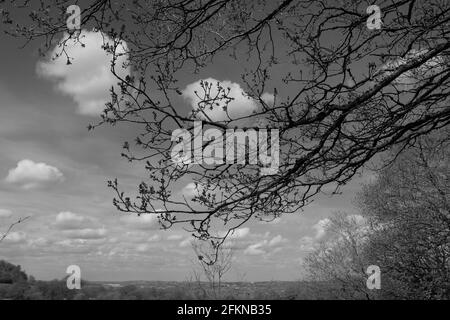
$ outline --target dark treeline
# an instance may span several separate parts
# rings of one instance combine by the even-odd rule
[[[4,261],[0,261],[0,274],[2,278],[0,282],[0,299],[31,300],[173,300],[196,299],[209,299],[213,298],[205,295],[204,287],[209,284],[190,281],[182,282],[160,282],[152,284],[145,282],[133,284],[124,284],[118,288],[104,283],[82,281],[80,290],[69,290],[66,283],[66,279],[47,281],[35,280],[33,276],[27,276],[20,267]],[[292,299],[298,296],[297,284],[285,282],[264,282],[253,284],[242,282],[240,283],[228,283],[222,284],[224,293],[221,298],[229,300],[238,299]]]

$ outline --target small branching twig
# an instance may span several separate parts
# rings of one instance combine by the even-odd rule
[[[23,222],[31,217],[32,216],[26,216],[28,217],[21,218],[15,222],[11,224],[7,230],[4,234],[0,236],[0,242],[2,242],[8,235],[15,226]]]

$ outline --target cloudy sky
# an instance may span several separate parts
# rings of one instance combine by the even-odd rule
[[[108,90],[115,82],[109,72],[109,60],[101,48],[101,36],[92,32],[86,32],[85,47],[69,47],[75,60],[69,67],[64,60],[52,61],[38,57],[35,45],[19,50],[20,42],[2,36],[0,87],[0,232],[19,217],[32,216],[29,220],[15,228],[0,246],[0,258],[22,266],[27,272],[39,279],[63,278],[67,266],[75,264],[81,267],[82,277],[91,280],[185,280],[191,272],[193,255],[188,234],[177,228],[167,231],[160,230],[153,216],[127,216],[116,211],[112,204],[113,193],[106,185],[107,180],[117,177],[126,189],[132,191],[141,180],[145,170],[139,165],[131,165],[120,156],[122,142],[133,137],[136,129],[124,126],[102,127],[92,131],[87,131],[87,124],[95,122],[108,96]],[[323,236],[327,218],[335,211],[355,212],[352,201],[364,178],[360,177],[344,188],[342,195],[333,197],[322,195],[302,212],[286,215],[270,223],[252,221],[236,232],[233,240],[237,249],[233,270],[227,280],[295,280],[301,277],[301,260]],[[197,101],[193,91],[198,87],[200,79],[215,79],[231,87],[234,95],[239,97],[229,109],[237,115],[255,108],[254,102],[241,97],[242,86],[239,82],[242,66],[235,62],[231,65],[219,61],[196,75],[185,75],[179,82],[184,91],[178,107],[190,112]],[[188,195],[194,191],[188,180],[179,183],[177,193]],[[268,91],[263,98],[270,102],[271,95]],[[212,118],[219,120],[224,115],[214,114]],[[121,74],[127,74],[130,70],[122,69]]]

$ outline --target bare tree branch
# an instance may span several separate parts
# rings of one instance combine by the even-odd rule
[[[379,30],[369,30],[366,25],[368,17],[357,2],[344,0],[337,5],[334,0],[300,1],[177,0],[118,2],[96,0],[83,8],[82,29],[94,28],[113,41],[103,46],[112,56],[111,72],[116,76],[120,89],[111,89],[111,100],[105,107],[101,120],[89,128],[107,124],[125,123],[140,131],[133,142],[125,142],[123,156],[131,162],[145,163],[147,179],[140,182],[134,194],[125,194],[117,180],[108,182],[116,195],[114,203],[118,210],[129,213],[157,215],[163,229],[179,224],[198,238],[222,243],[227,236],[251,219],[269,220],[284,214],[298,212],[327,186],[337,191],[376,156],[394,148],[401,151],[415,139],[450,124],[450,3],[446,1],[379,1],[384,26]],[[231,128],[279,129],[280,162],[277,174],[261,176],[261,164],[234,163],[182,165],[171,160],[171,150],[177,142],[171,139],[173,130],[183,129],[193,134],[194,122],[200,120],[205,128],[215,128],[222,133]],[[66,33],[64,11],[70,2],[61,0],[43,1],[32,6],[28,3],[1,0],[10,4],[12,9],[3,11],[8,33],[29,41],[39,39],[43,44],[42,53],[60,43],[58,54],[77,62],[64,50],[68,40],[83,41],[81,33]],[[198,73],[218,58],[245,65],[240,76],[246,95],[258,106],[254,113],[233,118],[228,111],[233,102],[233,93],[220,83],[201,82],[201,90],[195,93],[200,102],[189,112],[180,106],[179,74]],[[179,181],[184,178],[195,182],[198,193],[190,200],[179,194]],[[117,71],[119,58],[125,56],[133,75],[122,77]],[[27,24],[10,25],[14,16],[34,8]],[[219,121],[209,116],[211,111],[224,110],[228,117]],[[268,103],[261,97],[266,93],[273,93],[273,102]],[[205,141],[200,151],[211,145],[212,141]]]
[[[23,222],[31,217],[32,216],[26,216],[28,217],[21,218],[15,222],[11,224],[4,234],[0,236],[0,242],[1,242],[5,239],[15,226]]]

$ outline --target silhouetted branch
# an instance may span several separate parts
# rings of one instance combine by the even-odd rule
[[[0,242],[2,242],[8,235],[15,226],[21,223],[30,218],[30,216],[26,216],[28,217],[21,218],[15,222],[11,224],[7,230],[4,234],[0,236]]]

